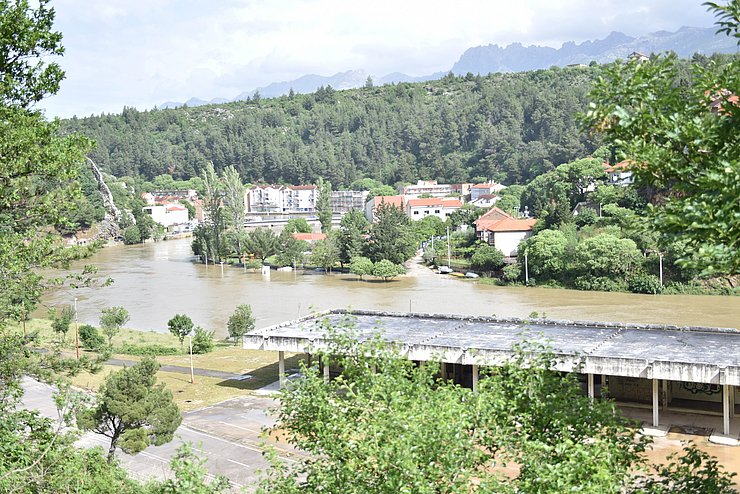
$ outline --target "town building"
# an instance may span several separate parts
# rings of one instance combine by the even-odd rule
[[[326,239],[327,237],[326,233],[314,232],[309,233],[297,232],[292,233],[292,237],[296,239],[296,240],[305,241],[309,243],[313,243],[317,241],[321,241]]]
[[[517,347],[552,353],[554,370],[579,374],[586,395],[598,400],[607,388],[609,396],[622,406],[647,407],[652,410],[652,426],[667,429],[660,419],[661,413],[671,411],[721,415],[723,419],[722,439],[737,442],[740,395],[740,333],[738,329],[569,321],[507,319],[490,317],[335,310],[316,314],[247,333],[243,339],[243,349],[278,351],[280,385],[285,381],[285,352],[311,354],[330,348],[330,328],[346,327],[347,318],[353,321],[352,336],[362,342],[376,335],[400,349],[405,357],[416,362],[442,362],[440,377],[477,390],[480,368],[500,366],[515,356]],[[324,374],[328,380],[335,370],[323,365]]]
[[[519,244],[521,241],[531,236],[536,220],[531,218],[519,219],[513,217],[499,208],[494,207],[475,221],[476,235],[478,239],[485,242],[495,247],[507,257],[516,257]]]
[[[360,211],[364,211],[365,205],[367,201],[368,191],[341,190],[331,191],[331,207],[333,213],[345,214],[346,213],[353,209]]]
[[[470,201],[472,202],[478,200],[481,196],[488,195],[494,195],[506,188],[504,185],[492,182],[488,182],[490,183],[476,184],[471,186],[470,191]]]
[[[189,190],[159,190],[142,193],[141,196],[147,205],[159,205],[164,204],[177,203],[182,200],[186,200],[193,203],[198,197],[197,192],[192,189]]]
[[[607,162],[603,164],[604,170],[608,177],[608,183],[612,185],[623,186],[627,186],[634,183],[634,179],[632,171],[629,168],[631,164],[630,160],[627,160],[611,165]]]
[[[472,200],[468,203],[476,207],[483,208],[489,208],[495,205],[495,203],[501,198],[494,194],[481,194],[474,200]]]
[[[410,185],[402,187],[400,191],[402,195],[410,199],[413,198],[417,198],[423,195],[429,197],[441,198],[450,196],[454,193],[452,185],[446,184],[438,184],[436,180],[419,180],[416,185]]]
[[[406,204],[406,214],[413,220],[420,220],[428,216],[435,216],[444,221],[455,211],[462,207],[462,203],[459,199],[453,198],[410,198]]]
[[[369,222],[374,222],[376,218],[375,213],[376,209],[382,204],[389,204],[400,209],[402,211],[406,212],[406,197],[402,195],[397,195],[393,196],[375,196],[365,204],[365,215]]]
[[[160,224],[166,228],[176,225],[181,225],[189,223],[188,211],[186,207],[180,204],[168,204],[166,205],[156,205],[146,206],[143,208],[143,212],[151,216],[153,221]]]
[[[250,213],[308,213],[315,212],[318,193],[316,185],[301,185],[297,186],[287,185],[254,185],[245,190],[245,212]]]

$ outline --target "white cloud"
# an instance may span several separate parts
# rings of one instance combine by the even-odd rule
[[[168,100],[184,101],[193,96],[205,99],[234,96],[242,91],[311,73],[327,75],[346,70],[361,68],[377,76],[398,71],[416,75],[448,70],[467,47],[490,43],[507,44],[513,42],[559,46],[563,41],[602,38],[615,29],[632,35],[661,30],[674,30],[683,25],[711,26],[712,20],[699,2],[684,0],[594,0],[523,0],[512,2],[485,0],[459,0],[455,2],[435,0],[379,0],[359,3],[342,0],[228,0],[206,3],[195,0],[108,0],[99,3],[82,0],[60,0],[55,3],[58,29],[62,30],[67,51],[61,62],[68,75],[59,94],[46,103],[48,114],[64,116],[120,111],[124,105],[147,109]]]

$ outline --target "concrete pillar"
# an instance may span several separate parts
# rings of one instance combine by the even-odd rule
[[[652,399],[653,421],[653,426],[658,428],[659,424],[659,395],[658,391],[659,387],[659,379],[652,379]]]
[[[474,364],[472,366],[472,388],[474,393],[476,393],[478,389],[479,371],[478,365]]]
[[[440,368],[440,372],[441,380],[445,381],[447,378],[447,363],[445,362],[441,362]]]
[[[587,380],[588,396],[592,402],[594,400],[595,396],[594,375],[590,373],[588,374],[587,375]]]
[[[330,368],[329,366],[328,359],[324,358],[322,364],[323,362],[323,374],[325,382],[328,383],[330,379]]]
[[[736,402],[735,397],[736,399],[736,387],[734,386],[730,386],[730,398],[729,396],[730,402],[730,417],[732,418],[736,417],[735,410]]]
[[[731,390],[729,384],[724,384],[722,389],[723,405],[723,435],[730,435],[730,392]]]
[[[285,381],[285,362],[284,351],[279,351],[278,354],[279,362],[278,360],[279,368],[278,370],[279,374],[279,384],[280,388],[283,388]]]

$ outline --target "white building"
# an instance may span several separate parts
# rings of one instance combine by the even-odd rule
[[[406,205],[406,214],[413,220],[420,220],[427,216],[436,216],[444,221],[455,211],[462,207],[462,203],[459,199],[453,198],[419,198],[415,199],[409,199]]]
[[[416,185],[411,185],[403,187],[400,193],[408,198],[417,198],[422,195],[426,195],[437,198],[449,197],[451,195],[455,192],[452,185],[446,184],[438,184],[436,180],[425,181],[423,180],[419,180]]]
[[[608,177],[609,184],[621,186],[627,186],[634,183],[633,171],[629,170],[630,161],[623,161],[613,165],[604,162],[604,170]]]
[[[175,225],[187,224],[189,221],[187,208],[185,206],[178,204],[167,204],[165,205],[159,205],[147,206],[143,208],[144,212],[152,217],[153,221],[160,224],[166,228]]]
[[[476,234],[479,239],[495,247],[507,257],[516,257],[519,243],[532,235],[533,229],[537,219],[517,219],[495,207],[475,221]]]
[[[476,184],[470,187],[470,201],[472,202],[478,200],[481,196],[488,195],[494,195],[502,190],[506,188],[504,185],[496,183],[490,183]]]
[[[331,192],[331,205],[333,213],[346,213],[353,209],[363,211],[366,203],[369,191],[339,190]]]
[[[318,193],[317,187],[313,185],[287,186],[283,185],[257,185],[248,188],[245,192],[245,211],[248,213],[283,213],[306,212],[315,212]]]

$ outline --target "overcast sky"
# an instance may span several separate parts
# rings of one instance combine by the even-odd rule
[[[351,0],[102,0],[51,0],[56,12],[56,28],[63,33],[66,53],[60,62],[67,75],[59,94],[43,102],[48,116],[66,117],[120,112],[125,105],[147,110],[166,101],[185,101],[193,96],[208,100],[218,97],[231,98],[244,91],[309,74],[329,75],[352,69],[362,69],[377,77],[396,71],[416,76],[449,70],[467,47],[518,42],[559,47],[563,42],[605,38],[613,30],[635,35],[662,30],[674,31],[682,26],[712,26],[713,18],[697,0],[444,0],[376,0],[359,2]]]

